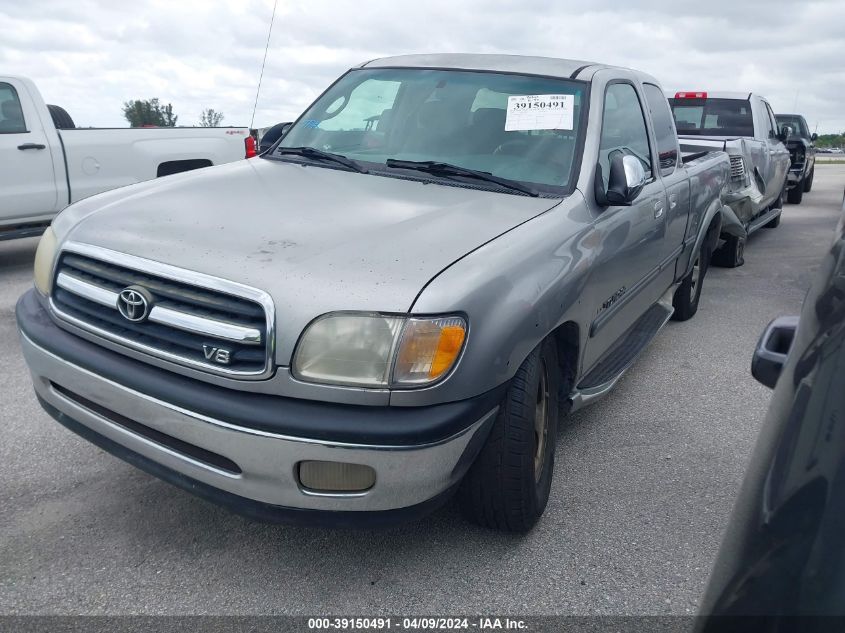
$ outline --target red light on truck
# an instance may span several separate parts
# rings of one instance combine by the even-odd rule
[[[690,99],[707,99],[707,92],[677,92],[674,98],[681,99],[685,98]]]
[[[248,159],[257,156],[256,145],[254,137],[250,135],[247,135],[244,140],[245,146],[245,158]]]

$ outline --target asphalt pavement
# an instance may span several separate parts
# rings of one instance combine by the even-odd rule
[[[0,242],[0,566],[0,613],[5,614],[474,614],[687,614],[697,606],[771,394],[749,375],[751,352],[764,325],[777,315],[796,314],[837,221],[845,182],[845,165],[818,165],[813,189],[799,206],[787,205],[780,228],[760,230],[747,245],[745,267],[709,270],[697,317],[685,323],[670,323],[606,399],[572,416],[559,434],[551,499],[543,521],[527,536],[502,535],[464,522],[454,504],[421,521],[385,531],[348,531],[265,525],[240,518],[143,473],[66,431],[38,408],[20,351],[14,320],[14,302],[30,285],[36,239]]]

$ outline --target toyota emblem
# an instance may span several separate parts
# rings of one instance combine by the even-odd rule
[[[142,322],[148,317],[152,306],[152,297],[146,289],[138,286],[130,286],[121,291],[118,296],[117,307],[123,317],[132,322]]]

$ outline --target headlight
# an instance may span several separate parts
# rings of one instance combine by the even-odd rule
[[[35,256],[34,267],[34,282],[36,287],[44,296],[50,293],[52,282],[52,270],[56,249],[56,238],[54,233],[52,227],[48,227],[43,234],[38,245]]]
[[[419,386],[431,383],[446,375],[458,359],[466,337],[466,323],[462,317],[409,318],[368,313],[335,313],[319,318],[307,328],[297,347],[293,363],[293,374],[300,379],[321,383],[368,387]]]

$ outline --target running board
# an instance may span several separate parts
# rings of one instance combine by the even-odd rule
[[[653,305],[603,357],[596,365],[580,382],[571,396],[573,411],[583,407],[607,393],[660,331],[672,315],[674,309],[662,301]]]
[[[775,208],[771,209],[763,215],[751,221],[746,229],[749,236],[767,224],[782,213],[782,208]]]
[[[43,234],[47,227],[50,226],[50,220],[45,222],[17,225],[4,228],[0,228],[0,241],[37,236]]]

